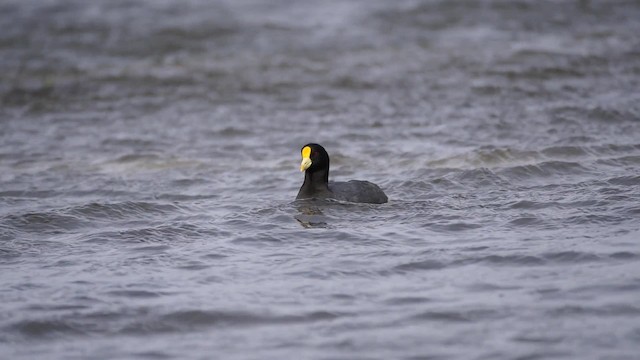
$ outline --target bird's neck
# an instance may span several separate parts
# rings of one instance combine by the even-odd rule
[[[329,173],[328,170],[318,170],[313,172],[305,171],[305,179],[300,191],[301,194],[312,194],[323,191],[328,191],[328,177]]]

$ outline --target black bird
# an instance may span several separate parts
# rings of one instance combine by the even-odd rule
[[[297,195],[296,199],[327,198],[359,203],[386,203],[388,199],[384,192],[377,185],[367,181],[353,180],[346,182],[329,182],[329,165],[330,161],[328,153],[321,145],[311,143],[302,147],[301,151],[302,159],[300,170],[305,172],[305,177],[304,182]]]

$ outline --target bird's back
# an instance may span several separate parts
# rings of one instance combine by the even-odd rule
[[[347,182],[329,182],[329,188],[332,194],[330,197],[340,200],[345,201],[363,203],[378,203],[376,204],[386,203],[388,199],[384,192],[375,184],[368,181],[355,180],[351,180]]]

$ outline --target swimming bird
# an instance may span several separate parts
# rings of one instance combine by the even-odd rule
[[[388,198],[378,185],[372,183],[367,181],[353,180],[346,182],[329,182],[329,169],[330,159],[328,154],[324,148],[318,144],[311,143],[302,147],[301,151],[302,159],[300,166],[300,170],[305,172],[305,177],[304,182],[299,191],[296,199],[303,199],[318,198],[323,199],[328,198],[359,203],[374,203],[379,204],[388,202]]]

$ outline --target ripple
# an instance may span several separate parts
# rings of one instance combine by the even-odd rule
[[[630,252],[623,251],[621,252],[616,252],[609,255],[611,258],[616,259],[624,260],[635,259],[639,257],[640,257],[640,255],[639,254]]]
[[[525,343],[542,344],[547,344],[551,345],[560,343],[564,341],[564,337],[560,336],[553,336],[533,334],[522,334],[524,335],[519,335],[512,338],[513,341]]]
[[[311,322],[332,320],[345,315],[336,313],[321,311],[312,312],[298,315],[276,315],[265,313],[265,314],[237,311],[221,311],[186,310],[182,311],[178,311],[163,315],[156,319],[165,328],[169,328],[173,331],[178,331],[216,326],[219,327],[261,325],[272,324],[286,324]],[[134,327],[127,327],[127,332],[136,332]]]
[[[483,226],[480,224],[464,222],[454,222],[456,223],[452,223],[444,225],[438,225],[434,227],[443,231],[452,232],[471,230],[480,228]]]
[[[81,326],[65,320],[25,320],[11,326],[11,330],[19,333],[28,338],[53,338],[63,336],[77,336],[86,335],[86,332],[82,330]]]
[[[426,321],[433,321],[447,323],[467,323],[490,319],[494,320],[506,317],[509,315],[498,311],[489,309],[478,309],[476,310],[450,311],[441,310],[443,311],[427,311],[411,316],[409,320]]]
[[[610,204],[606,201],[602,201],[593,199],[595,200],[582,200],[566,202],[550,201],[543,202],[539,201],[525,200],[519,200],[512,203],[508,206],[509,209],[526,210],[537,210],[549,208],[587,208],[597,206],[604,206]],[[528,216],[523,216],[524,219]]]
[[[159,203],[141,202],[128,201],[119,203],[99,203],[95,202],[66,209],[64,212],[70,215],[92,219],[101,219],[105,220],[120,219],[147,217],[179,212],[182,209],[174,204]]]
[[[541,154],[537,151],[521,150],[507,147],[503,148],[495,148],[491,146],[487,146],[476,149],[471,152],[429,162],[428,165],[432,167],[474,168],[476,169],[491,168],[501,166],[532,162],[542,160]]]
[[[601,294],[633,293],[640,290],[640,281],[636,280],[637,281],[628,281],[623,283],[613,284],[602,284],[582,286],[574,288],[569,291],[572,293],[585,294],[592,294],[597,296]]]
[[[121,240],[134,243],[169,243],[187,241],[204,237],[218,236],[224,234],[213,228],[204,228],[193,224],[185,223],[175,223],[172,224],[129,229],[117,231],[106,231],[83,236],[82,241],[90,243],[108,243],[115,240]]]
[[[557,107],[553,112],[558,116],[575,119],[588,119],[589,121],[608,122],[613,122],[620,123],[637,119],[636,114],[630,109],[623,109],[618,107],[608,106],[594,105],[586,107],[572,106]]]
[[[595,254],[583,252],[575,251],[564,251],[560,252],[546,253],[542,255],[543,258],[552,262],[557,263],[579,263],[597,261],[601,260],[601,257]]]
[[[147,359],[172,359],[176,357],[176,356],[166,352],[156,351],[144,351],[146,352],[142,352],[134,353],[133,355],[140,358]]]
[[[587,224],[603,224],[601,225],[610,224],[616,224],[621,223],[627,220],[627,218],[622,216],[607,215],[601,214],[583,214],[577,215],[566,217],[563,221],[567,224],[576,224],[580,225]]]
[[[52,311],[79,310],[86,309],[90,306],[86,305],[72,304],[34,304],[27,306],[28,310],[33,311],[41,311],[45,312]]]
[[[237,237],[231,240],[232,243],[237,244],[257,246],[265,246],[273,244],[278,244],[283,242],[282,238],[277,236],[265,234],[261,234],[253,236],[243,236]]]
[[[23,232],[36,233],[59,234],[78,229],[87,226],[88,222],[84,221],[76,216],[63,214],[57,211],[51,211],[47,212],[37,212],[18,215],[9,215],[5,216],[1,219],[3,226],[16,229]]]
[[[558,159],[559,158],[567,159],[572,158],[581,158],[589,156],[590,152],[588,148],[583,146],[570,146],[567,145],[563,146],[554,146],[545,148],[540,152],[545,156],[550,157]]]
[[[492,292],[500,290],[518,290],[523,288],[521,286],[509,285],[496,284],[481,282],[482,283],[477,283],[467,287],[468,290],[474,292]]]
[[[127,290],[116,290],[110,291],[105,294],[118,297],[133,298],[156,298],[165,295],[163,293],[144,290],[136,290],[131,289]]]
[[[623,176],[611,178],[607,180],[607,183],[614,185],[633,186],[635,186],[640,185],[640,175],[630,175],[626,176]]]
[[[538,226],[545,224],[545,221],[537,217],[533,216],[524,216],[510,221],[509,220],[509,224],[517,227]]]
[[[446,264],[439,261],[433,260],[423,260],[425,261],[412,262],[399,265],[396,266],[392,269],[399,272],[417,271],[428,270],[435,270],[445,268]]]
[[[509,207],[513,209],[541,209],[546,207],[549,205],[546,203],[544,203],[527,200],[520,200],[511,204]]]
[[[473,263],[486,263],[494,265],[509,266],[537,266],[545,264],[545,259],[536,256],[528,255],[489,255],[487,256],[473,257],[460,260],[453,262],[456,264],[461,264],[461,265]]]
[[[618,169],[621,167],[627,167],[638,166],[640,163],[640,156],[636,155],[631,156],[626,156],[604,159],[597,159],[596,164],[600,165],[604,165],[612,167]]]
[[[176,267],[178,269],[194,271],[204,270],[209,268],[212,266],[211,265],[198,261],[192,260],[185,263],[187,264],[182,264]]]
[[[591,171],[580,163],[563,161],[549,161],[535,164],[510,167],[499,170],[497,173],[511,180],[526,180],[546,178],[557,176],[570,175],[577,175],[587,173]]]
[[[213,132],[213,135],[217,135],[223,137],[232,137],[236,136],[238,137],[252,134],[252,131],[250,129],[240,128],[232,126],[229,126]]]
[[[384,304],[389,305],[411,305],[427,303],[434,301],[431,299],[426,297],[412,296],[406,296],[402,297],[393,297],[384,301]]]
[[[491,170],[487,168],[481,168],[479,169],[465,170],[453,176],[452,180],[468,186],[487,186],[487,187],[499,185],[503,185],[507,183],[501,176]]]
[[[640,316],[640,307],[624,304],[612,304],[596,307],[592,307],[580,305],[566,305],[548,310],[547,315],[555,317],[572,317],[584,315],[607,316]]]
[[[297,314],[285,314],[257,313],[241,311],[206,310],[181,310],[159,315],[151,314],[144,308],[140,308],[131,313],[111,312],[68,313],[64,319],[30,319],[16,322],[5,329],[15,333],[27,339],[73,337],[102,334],[119,334],[137,335],[172,332],[177,333],[213,327],[225,328],[264,325],[281,325],[330,321],[350,314],[325,311],[315,311]],[[150,298],[146,295],[139,296],[134,294],[133,297]],[[131,297],[130,293],[121,296]]]

